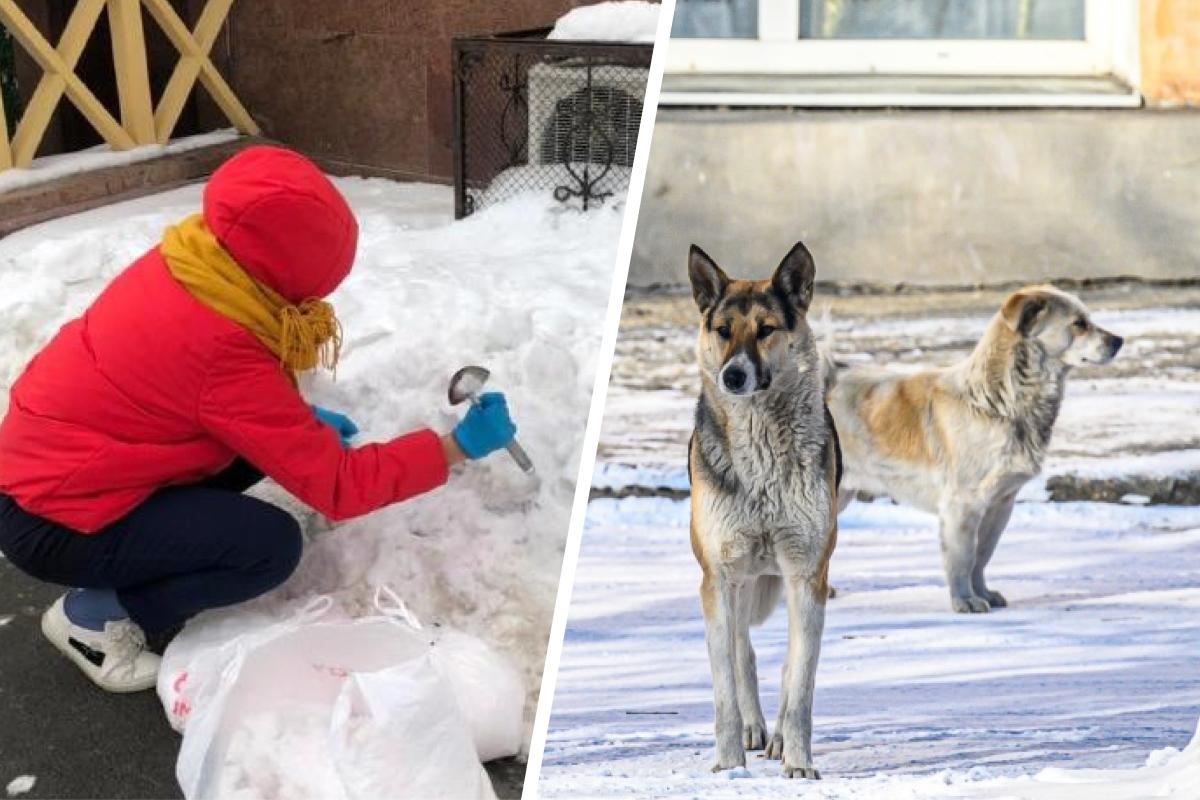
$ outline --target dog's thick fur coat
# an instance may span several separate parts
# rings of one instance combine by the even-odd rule
[[[1040,472],[1072,365],[1108,363],[1124,340],[1093,324],[1084,305],[1073,296],[1049,286],[1029,286],[1009,295],[970,356],[954,366],[906,374],[874,367],[840,368],[827,361],[828,402],[838,427],[847,464],[841,507],[859,490],[884,495],[938,515],[943,563],[954,611],[981,613],[1007,604],[1004,596],[988,587],[983,573],[1009,520],[1015,498],[1022,486]]]
[[[836,538],[837,485],[841,470],[837,436],[824,400],[820,356],[805,318],[812,296],[815,267],[808,251],[797,243],[769,281],[731,280],[700,248],[692,247],[688,269],[701,319],[697,349],[702,386],[689,453],[692,548],[704,574],[700,590],[715,696],[716,770],[745,766],[745,751],[765,749],[768,758],[782,759],[784,776],[818,778],[811,753],[813,691],[828,592],[828,569]],[[748,629],[769,617],[782,595],[787,598],[789,638],[778,721],[769,739],[759,699],[757,669]]]

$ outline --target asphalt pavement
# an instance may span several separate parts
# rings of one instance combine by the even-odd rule
[[[37,778],[33,789],[21,798],[182,798],[175,776],[175,763],[181,739],[169,726],[155,691],[116,696],[97,689],[44,639],[39,629],[41,612],[63,591],[60,587],[44,584],[26,576],[0,556],[0,798],[11,781],[24,774]],[[525,766],[512,759],[487,765],[500,798],[520,798]]]

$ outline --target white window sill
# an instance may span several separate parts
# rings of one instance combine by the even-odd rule
[[[662,106],[716,106],[830,108],[1141,108],[1142,96],[1125,84],[1111,77],[1036,77],[832,75],[666,74],[658,103]]]

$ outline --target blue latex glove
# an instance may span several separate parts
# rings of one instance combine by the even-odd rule
[[[465,416],[455,428],[453,434],[455,440],[465,455],[471,459],[479,459],[498,449],[505,447],[515,437],[516,429],[509,415],[506,399],[502,393],[491,392],[480,395],[478,404],[473,404]]]
[[[326,409],[312,404],[312,410],[315,416],[319,421],[333,429],[338,435],[343,448],[349,448],[351,438],[359,432],[357,425],[346,415]]]

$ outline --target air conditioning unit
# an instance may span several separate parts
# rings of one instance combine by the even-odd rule
[[[649,69],[611,64],[599,64],[581,59],[535,64],[528,71],[528,158],[531,165],[596,163],[631,168],[635,150]]]

